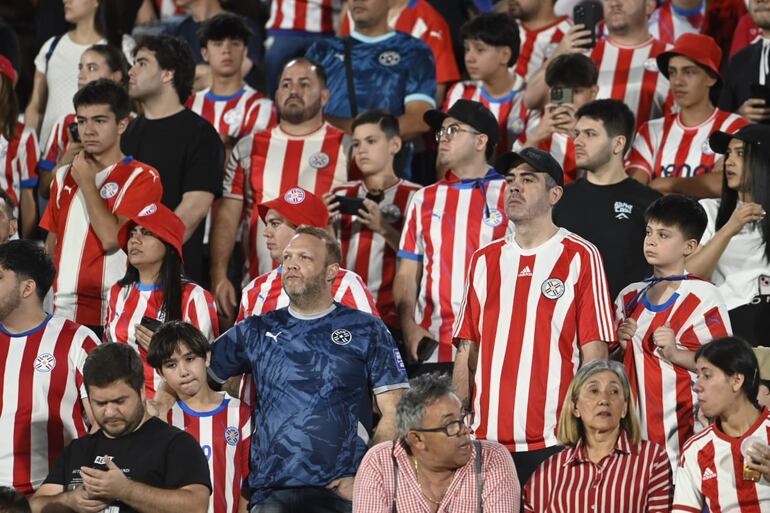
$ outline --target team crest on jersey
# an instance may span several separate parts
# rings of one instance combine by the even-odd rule
[[[317,152],[310,156],[309,161],[309,165],[316,169],[320,169],[326,167],[330,162],[330,156],[323,152]]]
[[[224,114],[223,119],[228,125],[239,125],[243,118],[243,114],[242,109],[238,108],[230,110]]]
[[[706,155],[712,155],[715,153],[711,147],[709,141],[707,140],[705,141],[704,141],[701,147],[702,153]]]
[[[521,134],[525,128],[525,124],[523,120],[517,117],[512,119],[509,126],[510,131],[514,134],[517,135]]]
[[[656,59],[654,58],[650,58],[646,60],[645,60],[643,64],[643,66],[646,70],[651,72],[655,72],[659,71],[659,70]]]
[[[494,228],[499,226],[503,223],[504,217],[501,211],[495,208],[491,208],[488,217],[485,217],[483,221],[486,225]]]
[[[305,192],[300,188],[293,188],[286,192],[284,196],[284,200],[289,203],[294,205],[302,203],[305,199]]]
[[[119,185],[114,182],[108,182],[101,187],[100,192],[100,197],[103,199],[109,199],[113,197],[118,193],[119,189]]]
[[[387,51],[380,54],[378,59],[380,64],[384,66],[394,66],[400,63],[400,54],[394,51]]]
[[[380,206],[380,211],[383,218],[390,224],[394,224],[400,219],[402,214],[400,209],[397,205],[393,204],[386,204]]]
[[[0,137],[0,159],[5,158],[7,154],[8,146],[8,142],[4,137]]]
[[[541,287],[541,291],[544,296],[549,299],[557,299],[561,297],[565,292],[565,288],[564,284],[562,280],[558,278],[549,278],[543,282]]]
[[[157,204],[153,203],[151,203],[142,209],[138,215],[138,217],[145,217],[153,214],[158,211],[157,210]]]
[[[224,433],[225,439],[227,444],[231,446],[236,446],[240,440],[240,435],[239,431],[236,427],[232,426],[228,426]]]
[[[346,345],[351,342],[352,338],[352,334],[348,330],[344,329],[336,329],[331,335],[331,339],[335,344],[340,345]]]
[[[56,365],[56,358],[50,353],[40,353],[34,361],[34,367],[36,371],[46,373],[52,371]]]

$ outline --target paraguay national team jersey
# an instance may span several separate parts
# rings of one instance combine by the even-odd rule
[[[211,123],[223,140],[230,138],[237,140],[253,132],[262,131],[276,124],[277,116],[273,102],[249,86],[245,85],[237,92],[228,96],[220,96],[213,94],[209,88],[196,92],[188,99],[186,106],[191,110]]]
[[[249,480],[253,504],[261,503],[271,489],[295,487],[324,487],[334,479],[354,475],[367,449],[371,395],[408,387],[407,377],[398,350],[384,324],[373,316],[336,303],[327,311],[314,316],[303,316],[286,308],[249,318],[233,327],[213,344],[210,371],[218,381],[250,371],[254,378],[259,399],[254,406],[253,420],[255,428],[252,444]]]
[[[435,108],[436,81],[435,64],[431,49],[423,42],[409,35],[394,31],[377,37],[369,37],[353,32],[350,38],[351,54],[358,113],[375,108],[385,109],[397,117],[405,113],[405,105],[412,101],[423,101]],[[353,118],[349,101],[344,54],[345,38],[327,38],[318,41],[310,47],[306,56],[323,65],[328,75],[328,87],[332,95],[324,109],[326,115],[344,118]]]
[[[571,31],[572,23],[568,17],[564,16],[543,27],[536,29],[530,29],[518,20],[520,44],[520,52],[514,67],[515,73],[528,81],[539,70],[554,51],[567,32]]]
[[[38,162],[38,144],[37,137],[34,131],[20,123],[16,123],[14,136],[9,142],[4,136],[0,134],[0,188],[6,191],[15,204],[14,212],[17,217],[19,213],[18,208],[22,189],[29,189],[35,187],[38,182],[37,170]]]

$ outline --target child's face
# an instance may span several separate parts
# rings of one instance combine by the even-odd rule
[[[180,341],[173,355],[167,360],[163,362],[160,373],[170,386],[181,398],[194,396],[199,393],[202,388],[208,387],[207,380],[208,354],[207,358],[203,358],[191,352],[188,346]]]
[[[693,239],[686,239],[680,229],[675,226],[668,226],[654,220],[650,220],[647,224],[644,242],[644,256],[648,263],[656,267],[666,267],[683,263],[685,258],[693,252],[697,246],[698,242]]]
[[[761,407],[770,407],[770,390],[765,384],[760,384],[759,387],[757,397],[757,401]]]
[[[464,40],[464,60],[469,76],[474,80],[485,80],[489,78],[503,66],[507,68],[507,63],[510,56],[510,49],[502,47],[491,46],[480,40]]]
[[[372,123],[357,126],[352,135],[352,144],[353,154],[357,166],[366,177],[391,167],[393,159],[400,147],[400,142],[397,137],[388,140],[386,135],[377,124]]]

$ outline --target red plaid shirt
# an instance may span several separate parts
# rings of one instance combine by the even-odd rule
[[[364,457],[355,479],[353,506],[353,513],[391,513],[394,489],[392,449],[392,442],[383,442],[371,448]],[[501,445],[491,441],[482,441],[482,473],[483,477],[482,504],[484,513],[505,513],[518,512],[520,504],[520,487],[510,453]],[[477,497],[477,483],[475,470],[476,450],[474,444],[470,460],[458,469],[436,513],[476,513]],[[417,480],[412,462],[402,442],[395,447],[395,456],[398,466],[397,508],[399,512],[412,513],[429,513],[433,511],[429,502],[423,494]]]

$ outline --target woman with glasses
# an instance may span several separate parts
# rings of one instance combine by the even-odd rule
[[[520,508],[520,493],[517,475],[510,454],[503,446],[494,442],[470,440],[470,416],[463,408],[449,376],[435,373],[418,376],[410,382],[410,389],[404,393],[397,406],[398,440],[375,445],[364,457],[355,479],[353,505],[353,513],[406,513],[418,511],[466,513],[517,513]]]
[[[672,495],[671,468],[664,448],[650,442],[641,440],[640,429],[624,368],[620,363],[604,360],[595,360],[582,367],[575,376],[566,393],[558,426],[558,439],[566,448],[543,462],[530,479],[524,489],[524,511],[566,513],[602,512],[646,513],[671,511]]]

